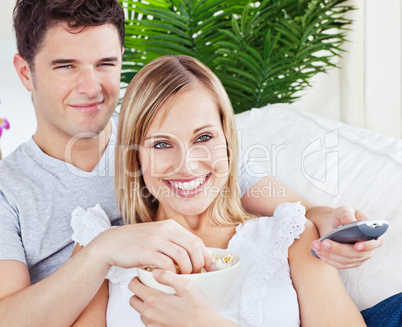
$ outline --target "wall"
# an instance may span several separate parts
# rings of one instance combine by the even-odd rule
[[[350,18],[355,20],[348,37],[352,41],[344,46],[348,51],[339,62],[341,69],[331,69],[328,74],[321,74],[314,77],[311,82],[313,87],[297,102],[293,106],[319,115],[328,118],[345,122],[352,125],[369,129],[399,138],[402,136],[401,91],[401,25],[401,2],[397,0],[372,0],[368,1],[356,0],[350,0],[358,9],[350,13]],[[4,155],[8,154],[20,144],[29,138],[35,131],[36,122],[30,96],[20,82],[12,64],[12,59],[16,50],[15,41],[12,30],[12,11],[15,0],[1,0],[0,9],[0,101],[0,117],[8,119],[11,125],[10,130],[4,132],[0,140],[0,146]]]
[[[1,0],[0,9],[0,102],[0,118],[6,118],[10,123],[10,129],[4,131],[0,140],[0,146],[4,157],[12,151],[20,144],[27,140],[35,132],[36,122],[34,111],[31,101],[30,94],[21,84],[12,64],[14,54],[17,52],[16,47],[15,40],[12,29],[12,11],[14,6],[15,0]]]
[[[356,10],[349,12],[347,16],[354,21],[347,36],[349,41],[343,46],[346,51],[338,63],[341,68],[332,70],[327,74],[318,75],[312,80],[313,88],[307,91],[305,96],[294,106],[302,109],[313,112],[325,117],[339,120],[352,125],[365,128],[398,138],[402,138],[402,62],[401,58],[402,40],[402,2],[398,0],[350,0],[346,3],[356,6]]]

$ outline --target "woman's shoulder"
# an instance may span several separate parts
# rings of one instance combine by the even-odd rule
[[[305,217],[305,208],[299,203],[284,203],[277,207],[272,217],[260,217],[247,220],[243,225],[237,226],[235,234],[230,241],[228,247],[235,251],[241,252],[245,249],[252,251],[258,251],[269,248],[277,253],[279,256],[287,258],[289,248],[293,243],[295,239],[299,238],[304,231],[307,219]]]
[[[305,214],[306,212],[305,207],[300,204],[300,202],[295,203],[284,203],[277,206],[272,217],[264,216],[251,219],[247,220],[244,225],[239,225],[236,231],[239,232],[243,230],[246,232],[252,231],[252,233],[258,233],[260,230],[265,236],[269,230],[274,233],[280,230],[296,230],[300,228],[304,229],[304,226],[306,222]]]

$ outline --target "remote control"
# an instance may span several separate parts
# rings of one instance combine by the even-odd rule
[[[370,220],[357,221],[340,226],[334,229],[330,232],[319,239],[321,241],[328,239],[341,243],[352,244],[359,241],[365,241],[369,240],[376,239],[386,232],[389,225],[387,221],[379,219],[368,219]],[[319,258],[312,248],[311,251],[315,257]]]

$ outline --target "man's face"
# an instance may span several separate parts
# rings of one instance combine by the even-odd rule
[[[80,28],[74,30],[68,29],[65,24],[59,24],[49,29],[45,37],[43,44],[35,58],[33,71],[30,71],[32,96],[37,118],[38,125],[36,134],[48,137],[60,137],[67,140],[72,137],[92,137],[100,133],[106,126],[117,105],[119,97],[122,49],[117,31],[113,24],[106,24],[101,26]]]

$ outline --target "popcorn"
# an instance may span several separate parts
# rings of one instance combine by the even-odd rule
[[[218,258],[217,256],[213,254],[209,251],[211,255],[214,264],[216,268],[216,270],[222,270],[234,265],[234,257],[232,254],[228,254],[222,258]],[[148,266],[141,266],[141,268],[151,273],[154,269],[158,268],[157,267],[150,265],[146,265]],[[176,263],[175,266],[177,275],[181,273],[180,268]],[[201,273],[205,273],[208,271],[204,268],[202,268],[200,272]]]
[[[234,257],[232,254],[228,254],[222,258],[219,258],[215,255],[211,254],[212,256],[213,262],[217,270],[221,270],[229,267],[233,265],[234,263]]]
[[[145,266],[140,266],[140,268],[149,272],[151,272],[156,269],[157,269],[157,267],[152,265],[147,265]],[[176,264],[175,265],[176,273],[178,274],[182,273],[180,271],[180,267]]]

